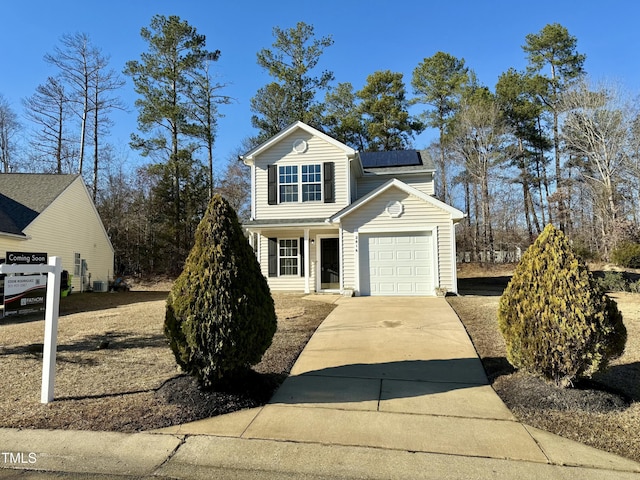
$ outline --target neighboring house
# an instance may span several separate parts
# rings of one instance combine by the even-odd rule
[[[251,167],[251,219],[244,224],[271,289],[307,292],[336,292],[360,295],[435,295],[438,288],[457,293],[455,238],[455,223],[464,218],[462,212],[434,198],[433,174],[434,166],[430,159],[416,151],[360,153],[304,123],[297,122],[241,157],[245,164]]]
[[[0,174],[0,259],[4,259],[7,252],[47,253],[49,257],[60,256],[63,268],[73,275],[72,284],[76,292],[94,288],[94,282],[101,282],[104,289],[108,286],[108,281],[113,277],[114,250],[81,175],[29,174]]]

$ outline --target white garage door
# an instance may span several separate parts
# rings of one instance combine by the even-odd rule
[[[360,234],[360,295],[433,295],[434,291],[433,249],[431,232],[413,232],[404,234]]]

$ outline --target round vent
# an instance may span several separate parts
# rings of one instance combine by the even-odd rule
[[[404,208],[402,203],[398,201],[390,201],[386,206],[385,210],[388,215],[392,218],[396,218],[402,215]]]
[[[307,150],[308,146],[306,141],[302,139],[298,139],[293,142],[293,151],[300,154],[305,152]]]

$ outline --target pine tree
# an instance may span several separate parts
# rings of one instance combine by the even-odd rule
[[[367,77],[367,84],[355,94],[362,101],[359,106],[359,110],[363,118],[365,131],[368,138],[367,151],[386,151],[406,149],[411,147],[411,139],[425,127],[408,113],[409,104],[402,74],[388,70],[375,72]]]
[[[599,287],[585,265],[573,252],[566,236],[552,225],[548,225],[523,256],[500,300],[498,316],[499,324],[507,346],[507,358],[514,367],[543,377],[565,387],[580,377],[588,377],[606,367],[609,360],[622,354],[626,341],[626,330],[616,304]]]
[[[253,251],[244,235],[236,214],[225,199],[217,193],[212,199],[196,233],[195,244],[188,257],[183,271],[175,283],[168,297],[165,322],[165,332],[178,363],[184,371],[196,377],[204,387],[208,388],[246,372],[251,365],[258,363],[271,342],[277,326],[274,303]]]
[[[261,49],[257,55],[257,63],[267,71],[274,81],[261,88],[251,100],[251,109],[254,114],[251,120],[253,126],[259,130],[257,139],[258,143],[267,139],[295,121],[301,121],[317,128],[321,126],[324,107],[316,98],[318,92],[327,91],[334,78],[332,71],[319,72],[317,67],[324,50],[334,44],[331,35],[320,38],[316,38],[313,26],[299,21],[295,27],[284,29],[274,26],[273,33],[275,39],[271,49]]]

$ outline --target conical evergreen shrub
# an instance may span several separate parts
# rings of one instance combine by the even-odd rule
[[[626,341],[626,330],[620,313],[614,301],[604,294],[582,261],[574,253],[565,235],[549,224],[524,254],[500,300],[498,316],[499,326],[506,342],[508,361],[515,367],[543,377],[565,387],[580,377],[589,377],[606,366],[609,360],[622,354]]]
[[[274,303],[266,280],[262,274],[253,251],[244,235],[236,214],[226,200],[219,195],[214,195],[197,230],[194,245],[186,261],[183,271],[175,283],[168,297],[164,330],[177,361],[183,370],[199,379],[204,388],[229,380],[236,375],[244,374],[250,366],[259,362],[263,354],[270,345],[277,326]]]

